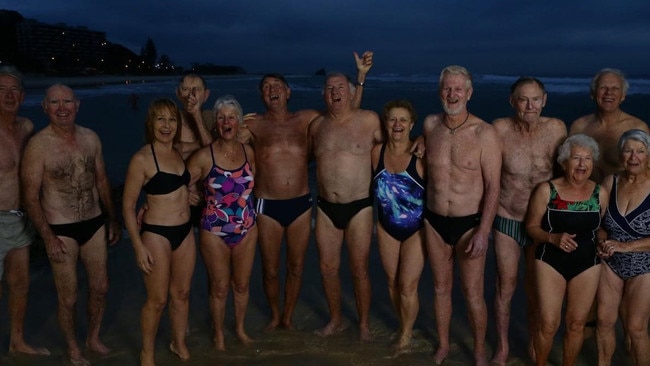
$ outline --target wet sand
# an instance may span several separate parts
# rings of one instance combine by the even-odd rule
[[[247,332],[256,340],[252,345],[242,345],[234,337],[232,299],[227,310],[226,341],[227,352],[220,352],[213,349],[211,324],[207,300],[207,281],[202,259],[198,257],[191,295],[190,334],[187,341],[192,357],[189,362],[182,362],[169,351],[170,331],[167,315],[163,316],[157,339],[156,361],[160,365],[300,365],[304,364],[341,366],[346,365],[432,365],[431,356],[437,343],[432,303],[433,295],[430,268],[425,266],[420,285],[420,313],[415,325],[415,335],[411,352],[393,358],[390,347],[398,323],[390,306],[385,278],[379,260],[376,245],[372,249],[370,263],[373,297],[371,312],[371,324],[374,340],[370,343],[359,343],[353,290],[344,249],[341,274],[343,290],[343,310],[350,327],[340,334],[329,338],[324,338],[314,335],[313,331],[323,326],[329,318],[320,279],[317,251],[313,240],[307,254],[303,287],[294,317],[296,331],[278,330],[269,334],[262,331],[269,319],[269,313],[262,287],[260,256],[258,252],[251,282],[250,299],[246,321]],[[139,312],[145,298],[145,291],[141,275],[135,264],[133,251],[128,240],[124,239],[109,249],[109,272],[110,286],[101,339],[114,351],[105,357],[86,352],[86,357],[95,365],[137,365],[140,345]],[[35,345],[48,347],[53,354],[48,357],[31,357],[20,355],[7,355],[8,337],[7,301],[5,295],[0,303],[0,365],[40,365],[45,366],[66,364],[64,341],[58,327],[56,317],[56,296],[50,268],[45,258],[37,257],[33,259],[30,294],[25,333],[28,341]],[[445,365],[472,365],[472,335],[465,313],[465,305],[457,285],[454,292],[454,312],[451,330],[453,348]],[[526,354],[527,332],[525,321],[525,303],[523,291],[518,290],[513,301],[512,312],[510,366],[531,364]],[[79,340],[83,343],[86,329],[85,310],[86,285],[84,272],[80,270],[80,294],[77,306],[77,332]],[[592,338],[585,341],[578,365],[594,365],[597,361],[595,344]],[[494,261],[491,253],[486,270],[486,298],[490,310],[494,292]],[[551,357],[551,364],[559,364],[561,359],[561,340],[558,336]],[[494,324],[491,318],[488,333],[488,347],[490,354],[494,344]]]

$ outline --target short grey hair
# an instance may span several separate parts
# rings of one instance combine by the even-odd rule
[[[577,134],[568,137],[558,148],[558,154],[557,161],[559,164],[563,164],[569,158],[572,148],[577,147],[587,148],[591,150],[593,159],[596,162],[599,158],[599,147],[595,140],[587,135],[581,134]]]
[[[650,155],[650,151],[647,150],[650,145],[650,135],[644,131],[639,129],[632,129],[623,133],[618,141],[618,145],[619,153],[622,153],[625,143],[629,140],[634,140],[640,142],[644,144],[646,148],[646,154]]]
[[[241,125],[243,121],[243,110],[240,104],[236,99],[236,98],[231,95],[226,95],[217,99],[212,110],[215,117],[219,110],[225,107],[230,107],[235,108],[239,124]]]
[[[626,94],[629,88],[629,83],[626,79],[624,74],[621,70],[613,68],[604,68],[599,71],[596,74],[593,78],[590,85],[590,91],[592,96],[594,96],[598,87],[598,83],[603,76],[607,74],[612,74],[618,76],[621,80],[623,93]]]
[[[441,71],[439,81],[439,90],[442,86],[442,83],[444,78],[449,75],[460,75],[466,78],[466,87],[471,89],[472,85],[472,75],[465,67],[457,65],[451,65],[446,67]]]

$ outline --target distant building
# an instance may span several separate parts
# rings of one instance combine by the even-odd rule
[[[16,24],[16,34],[19,54],[24,58],[40,63],[46,71],[60,73],[76,73],[89,69],[103,69],[103,63],[106,57],[108,46],[105,32],[89,30],[85,27],[70,27],[63,24],[51,25],[42,23],[32,20],[26,20]]]

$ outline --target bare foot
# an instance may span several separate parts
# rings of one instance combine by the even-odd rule
[[[341,322],[334,322],[332,321],[329,323],[324,327],[315,331],[314,333],[319,336],[323,337],[327,337],[338,334],[342,332],[348,327]]]
[[[23,342],[22,344],[11,344],[9,348],[9,353],[21,353],[29,355],[33,355],[48,356],[50,355],[50,351],[46,348],[42,347],[35,347]]]
[[[155,366],[155,362],[154,355],[153,353],[147,353],[141,350],[140,355],[140,366]]]
[[[279,324],[280,323],[279,320],[273,319],[267,324],[268,325],[264,328],[263,332],[265,332],[267,333],[275,331]]]
[[[86,346],[88,350],[98,353],[103,356],[108,355],[111,351],[111,349],[104,345],[101,341],[98,340],[93,342],[89,341],[86,341]]]
[[[507,362],[508,354],[509,353],[504,350],[498,350],[490,361],[489,363],[490,365],[501,366],[506,366]]]
[[[372,340],[372,334],[369,328],[370,327],[364,326],[362,327],[360,327],[360,341],[363,342],[371,342]]]
[[[177,355],[182,361],[186,361],[190,359],[190,354],[186,346],[187,345],[177,345],[172,341],[169,346],[170,351]]]
[[[438,349],[435,353],[432,358],[435,365],[441,365],[444,363],[449,352],[449,348],[438,348]]]
[[[240,341],[241,342],[246,345],[254,342],[254,340],[247,335],[244,331],[241,331],[237,332],[237,337]]]
[[[286,322],[282,321],[280,325],[283,329],[291,331],[294,331],[295,329],[291,321]]]
[[[398,356],[409,352],[411,347],[411,337],[408,335],[403,335],[392,345],[393,356]]]
[[[70,361],[73,366],[89,366],[91,365],[89,361],[84,358],[81,354],[82,353],[72,353],[71,351],[70,356]]]
[[[220,351],[225,351],[225,342],[224,338],[223,333],[217,333],[214,338],[215,348]]]

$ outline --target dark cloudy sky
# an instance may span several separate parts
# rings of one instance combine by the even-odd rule
[[[477,74],[590,75],[602,67],[618,67],[630,75],[650,75],[650,0],[603,1],[599,0],[518,0],[278,0],[271,1],[245,0],[101,0],[0,0],[0,8],[16,10],[25,17],[49,23],[65,23],[72,26],[82,25],[94,30],[106,32],[109,41],[122,44],[138,53],[148,37],[154,40],[159,54],[167,54],[174,63],[187,66],[192,62],[208,62],[224,65],[240,65],[250,72],[310,73],[319,68],[349,71],[352,64],[351,51],[375,50],[375,74],[436,74],[447,64],[461,64]]]

